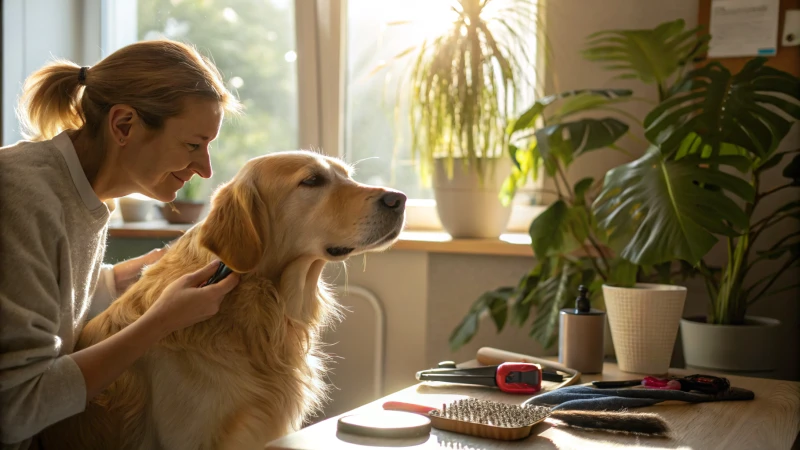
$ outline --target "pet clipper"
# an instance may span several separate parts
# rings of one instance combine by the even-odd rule
[[[461,369],[445,368],[433,369],[417,372],[416,379],[422,381],[434,381],[480,385],[496,387],[505,392],[515,394],[532,394],[541,391],[542,373],[541,367],[537,364],[527,363],[503,363],[496,366],[491,366]]]

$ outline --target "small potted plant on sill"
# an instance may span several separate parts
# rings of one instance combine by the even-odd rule
[[[405,83],[400,88],[398,105],[408,105],[411,136],[411,152],[423,185],[428,188],[432,184],[439,217],[445,230],[455,238],[497,238],[505,231],[512,207],[499,201],[496,195],[511,167],[505,155],[507,136],[505,132],[509,116],[514,110],[524,76],[526,66],[532,66],[526,46],[530,36],[530,25],[537,22],[535,1],[513,0],[509,2],[482,0],[457,0],[453,2],[454,21],[445,33],[422,44],[410,67]],[[397,57],[413,54],[413,48],[405,51]],[[537,26],[536,33],[541,33],[541,26]]]
[[[206,200],[203,196],[202,191],[202,182],[200,177],[194,176],[186,182],[182,188],[178,191],[176,199],[172,202],[164,204],[161,208],[162,214],[167,222],[174,224],[192,224],[198,221],[206,205]]]

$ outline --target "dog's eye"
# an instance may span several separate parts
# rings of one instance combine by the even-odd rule
[[[316,175],[305,178],[300,184],[303,186],[314,187],[321,186],[324,182],[324,178]]]

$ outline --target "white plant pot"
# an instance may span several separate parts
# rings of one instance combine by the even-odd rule
[[[631,288],[616,287],[603,285],[603,294],[619,369],[626,372],[656,375],[665,375],[668,371],[686,298],[687,289],[682,286],[640,283]]]
[[[465,167],[461,158],[454,158],[453,178],[448,180],[446,160],[436,158],[433,179],[433,187],[439,218],[445,230],[454,238],[480,238],[495,239],[505,232],[511,213],[511,206],[506,207],[498,200],[503,183],[511,170],[511,162],[507,156],[495,159],[484,160],[485,168],[483,184],[481,184],[478,174],[472,167]]]
[[[724,371],[765,372],[774,370],[777,365],[777,357],[780,347],[779,320],[763,317],[745,316],[746,325],[719,325],[705,323],[705,317],[694,317],[681,319],[682,347],[686,366]]]
[[[149,199],[145,199],[128,196],[120,198],[118,200],[119,209],[124,222],[140,222],[152,220],[155,212],[155,201]]]

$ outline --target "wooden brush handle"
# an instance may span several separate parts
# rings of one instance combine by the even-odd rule
[[[556,362],[545,359],[523,354],[511,352],[489,347],[481,347],[477,353],[477,361],[484,365],[494,365],[506,362],[523,362],[539,364],[558,370],[572,374],[577,371]]]

